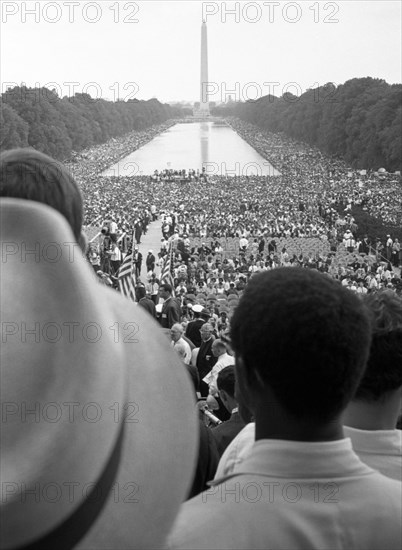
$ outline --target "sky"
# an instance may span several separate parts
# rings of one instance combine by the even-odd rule
[[[205,18],[208,32],[209,84],[212,100],[219,101],[253,99],[269,93],[279,96],[286,92],[299,95],[309,88],[332,82],[338,85],[352,78],[369,76],[386,80],[389,84],[401,82],[401,2],[384,0],[336,1],[261,2],[137,1],[115,0],[1,1],[0,75],[2,92],[12,85],[43,86],[56,89],[60,96],[70,96],[78,92],[108,99],[148,99],[155,97],[164,102],[199,100],[201,23]]]

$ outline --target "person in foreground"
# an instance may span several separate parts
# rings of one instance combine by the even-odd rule
[[[402,481],[402,431],[395,428],[401,411],[402,397],[402,299],[393,292],[387,290],[365,296],[364,300],[372,315],[372,343],[367,368],[354,397],[346,410],[344,431],[346,436],[351,438],[354,450],[365,463],[389,477]]]
[[[154,341],[156,322],[129,300],[95,281],[93,272],[78,246],[81,241],[82,200],[77,186],[62,164],[33,150],[15,150],[0,154],[1,295],[2,342],[1,347],[1,387],[0,480],[2,489],[0,547],[6,549],[108,549],[161,548],[192,482],[198,434],[192,389],[185,371],[166,341]],[[182,414],[176,413],[179,400]],[[166,414],[170,421],[166,430]]]
[[[343,437],[342,413],[353,396],[363,374],[370,348],[370,322],[367,310],[359,298],[330,278],[315,271],[292,267],[277,269],[253,276],[232,318],[231,339],[236,358],[237,390],[255,416],[256,440],[249,455],[231,475],[214,480],[210,489],[183,505],[169,538],[169,548],[204,549],[331,549],[399,549],[401,545],[401,515],[402,485],[365,465],[353,451],[350,440]]]

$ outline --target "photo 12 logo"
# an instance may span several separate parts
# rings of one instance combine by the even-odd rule
[[[1,20],[3,24],[16,19],[23,23],[29,22],[54,24],[60,22],[75,23],[81,21],[91,24],[97,23],[103,20],[114,23],[135,24],[140,22],[137,16],[140,10],[139,5],[135,2],[125,2],[117,1],[113,3],[109,2],[97,2],[91,1],[87,2],[75,1],[56,2],[30,1],[1,1]]]
[[[325,23],[330,24],[339,23],[339,19],[336,17],[340,10],[339,5],[335,2],[316,2],[312,3],[304,2],[291,2],[265,1],[263,2],[203,2],[202,7],[202,19],[207,23],[209,18],[216,17],[220,18],[221,23],[233,22],[238,23],[244,22],[254,24],[259,22],[263,22],[271,24],[277,22],[282,22],[293,24],[300,22],[303,19],[308,19],[315,23]]]
[[[3,320],[0,324],[1,328],[1,341],[3,345],[9,342],[18,342],[23,344],[38,343],[56,344],[60,342],[71,344],[78,342],[94,344],[100,341],[103,337],[112,343],[135,344],[139,341],[137,337],[140,329],[138,324],[134,321],[122,323],[116,322],[109,326],[103,328],[97,321],[89,321],[85,323],[81,323],[78,321],[65,321],[61,323],[54,321],[49,321],[42,323],[38,321],[22,321],[20,322]]]
[[[110,85],[103,86],[99,83],[94,81],[83,83],[76,81],[65,81],[61,83],[53,81],[42,83],[36,82],[31,86],[27,86],[25,82],[20,83],[14,82],[3,82],[1,86],[1,94],[12,91],[13,97],[17,96],[22,101],[27,101],[33,103],[42,101],[52,103],[56,103],[66,96],[71,101],[77,101],[76,94],[80,94],[79,101],[82,103],[96,101],[102,99],[109,99],[113,101],[127,101],[135,99],[140,89],[137,83],[132,81],[124,83],[115,82]],[[2,100],[7,103],[7,94]]]
[[[313,90],[313,101],[317,102],[321,101],[332,102],[336,100],[337,86],[333,83],[328,83],[323,87],[317,82],[315,82],[305,90],[299,83],[294,81],[283,83],[278,81],[256,82],[247,82],[243,83],[237,82],[218,82],[208,81],[201,84],[202,101],[205,102],[212,99],[221,103],[253,101],[268,95],[269,102],[273,102],[276,98],[281,97],[287,102],[293,103],[299,101],[301,96],[309,90]]]
[[[1,403],[1,423],[13,422],[17,420],[22,423],[33,423],[38,424],[42,422],[53,424],[61,422],[70,424],[83,421],[92,424],[98,423],[102,419],[109,419],[117,424],[122,422],[127,423],[139,423],[140,419],[136,417],[140,410],[139,405],[133,401],[125,403],[114,402],[106,405],[95,402],[90,402],[82,403],[73,401],[55,402],[6,402]]]
[[[143,172],[138,164],[133,161],[128,162],[120,163],[112,167],[107,170],[107,177],[125,177],[142,176]]]
[[[202,503],[208,503],[212,496],[214,500],[218,499],[223,503],[229,502],[253,504],[262,501],[272,503],[284,502],[296,505],[299,501],[329,504],[337,504],[339,501],[339,488],[338,484],[334,482],[320,483],[313,483],[309,484],[305,483],[270,481],[260,483],[256,482],[241,483],[237,482],[231,483],[230,481],[213,486],[202,494]]]
[[[4,481],[1,485],[1,500],[2,504],[7,504],[7,502],[36,503],[44,502],[49,503],[59,503],[63,501],[68,503],[81,502],[84,498],[89,502],[101,502],[107,497],[112,498],[114,503],[121,502],[131,504],[136,504],[140,502],[138,497],[140,492],[140,486],[133,481],[122,484],[117,482],[112,485],[108,493],[103,485],[93,481],[83,483],[76,481],[67,480],[63,482],[50,481],[46,483],[21,483]]]
[[[243,177],[258,176],[271,176],[275,175],[277,171],[275,169],[268,161],[263,161],[262,163],[254,162],[248,162],[244,163],[236,162],[233,164],[229,164],[225,162],[218,163],[209,161],[203,163],[202,167],[207,176]]]

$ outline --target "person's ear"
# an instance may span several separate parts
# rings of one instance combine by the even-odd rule
[[[78,243],[80,247],[84,254],[86,253],[88,246],[88,239],[85,233],[81,230],[80,235],[78,239]]]
[[[220,398],[221,399],[223,404],[226,405],[227,401],[228,401],[227,396],[227,394],[225,390],[219,390],[219,394]]]

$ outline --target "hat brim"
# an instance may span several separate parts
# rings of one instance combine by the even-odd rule
[[[1,242],[10,242],[20,252],[23,248],[54,253],[55,244],[62,253],[56,262],[43,256],[10,254],[1,269],[2,318],[18,328],[2,345],[1,376],[2,401],[12,402],[18,410],[39,408],[39,422],[36,415],[11,414],[1,429],[1,483],[16,483],[19,489],[1,504],[2,521],[1,546],[5,548],[23,546],[38,541],[62,525],[87,502],[90,489],[95,486],[119,443],[119,459],[116,465],[110,491],[96,497],[102,499],[101,509],[74,548],[153,548],[162,546],[180,505],[185,498],[190,484],[194,467],[198,428],[193,406],[193,393],[189,376],[163,337],[157,338],[158,325],[138,307],[112,290],[97,285],[92,270],[79,252],[64,245],[76,243],[66,220],[53,209],[38,203],[16,199],[1,199]],[[28,492],[36,487],[51,487],[49,497],[40,492],[40,499],[30,498]],[[22,340],[22,326],[34,327],[39,326],[39,339],[28,335]],[[55,327],[62,331],[59,339],[51,344]],[[61,411],[61,417],[55,422],[52,416]],[[54,490],[58,493],[58,501],[54,501]]]

